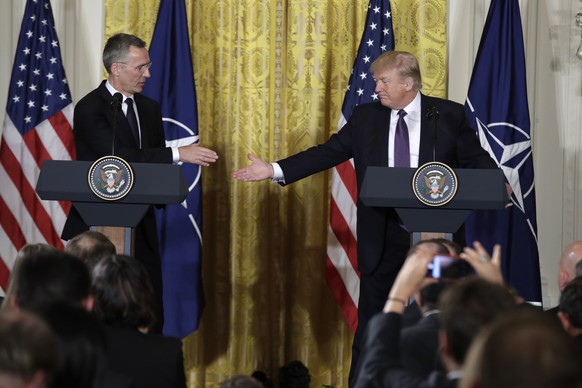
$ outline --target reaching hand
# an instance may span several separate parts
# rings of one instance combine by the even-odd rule
[[[216,152],[212,150],[202,147],[198,144],[190,144],[190,145],[178,147],[180,161],[183,162],[202,165],[203,166],[209,166],[210,163],[214,163],[218,158],[218,156]]]
[[[474,249],[466,246],[463,251],[459,256],[470,264],[473,268],[478,276],[493,283],[504,284],[503,278],[500,267],[501,253],[501,246],[497,243],[493,249],[493,253],[491,258],[485,248],[479,242],[475,241],[474,244]]]
[[[417,291],[429,284],[438,280],[426,277],[428,265],[432,260],[435,253],[421,248],[409,256],[407,258],[398,274],[391,290],[383,311],[386,312],[403,312],[409,298]]]
[[[274,174],[273,167],[269,164],[249,153],[247,156],[252,163],[252,164],[248,166],[238,170],[233,173],[233,177],[238,180],[247,181],[257,181],[272,178]]]

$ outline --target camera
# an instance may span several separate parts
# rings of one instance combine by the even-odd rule
[[[443,255],[435,255],[432,261],[428,265],[427,276],[437,279],[445,278],[446,279],[456,279],[465,277],[471,273],[472,273],[472,268],[465,260]]]

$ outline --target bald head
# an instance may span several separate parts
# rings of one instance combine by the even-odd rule
[[[572,242],[565,247],[563,252],[560,258],[558,284],[561,292],[565,287],[576,275],[576,264],[582,260],[582,240],[577,240]]]

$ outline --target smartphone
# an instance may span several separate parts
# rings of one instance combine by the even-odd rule
[[[456,279],[465,277],[471,273],[472,269],[468,263],[464,260],[444,255],[435,255],[432,261],[428,266],[427,276],[437,279],[445,278],[450,279]]]

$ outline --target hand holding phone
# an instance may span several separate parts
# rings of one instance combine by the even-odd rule
[[[427,276],[436,279],[455,279],[464,278],[472,272],[471,266],[464,260],[444,255],[435,255],[432,260],[428,265]]]

